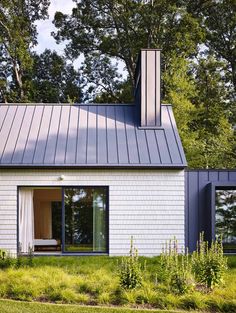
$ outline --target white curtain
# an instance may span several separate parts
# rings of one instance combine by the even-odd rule
[[[93,196],[93,251],[104,251],[106,246],[105,233],[105,219],[104,221],[105,213],[105,204],[103,194],[98,192],[94,191]]]
[[[33,197],[33,190],[31,189],[21,189],[19,193],[19,241],[21,248],[21,252],[24,253],[28,253],[29,251],[29,247],[33,249],[34,231],[34,218]]]

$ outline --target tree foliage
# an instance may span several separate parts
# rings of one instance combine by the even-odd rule
[[[11,0],[13,1],[2,0],[0,6],[0,102],[57,102],[80,101],[81,96],[80,79],[79,72],[75,70],[72,64],[68,64],[65,57],[59,55],[55,52],[47,50],[39,56],[33,50],[37,43],[37,30],[35,22],[39,20],[46,19],[48,15],[49,0]]]
[[[65,57],[58,55],[55,51],[51,51],[47,49],[40,55],[34,54],[33,57],[33,64],[32,69],[30,73],[30,98],[35,102],[57,103],[74,102],[79,102],[82,96],[80,87],[81,81],[79,72],[75,70],[72,64],[67,64]]]
[[[165,66],[168,66],[168,57],[173,49],[179,54],[183,52],[189,54],[196,54],[197,48],[197,43],[202,40],[202,32],[197,22],[185,11],[184,1],[168,0],[153,1],[152,3],[144,4],[143,1],[123,0],[114,1],[98,0],[94,1],[88,0],[84,0],[80,1],[76,0],[76,8],[74,8],[71,15],[67,15],[60,12],[56,12],[54,22],[58,30],[54,35],[55,39],[59,42],[63,40],[69,40],[66,51],[68,56],[72,57],[76,57],[82,53],[87,55],[93,52],[113,58],[121,60],[125,63],[131,85],[134,86],[134,81],[136,60],[140,49],[144,47],[149,48],[162,48],[163,55],[165,60]]]
[[[234,87],[234,92],[236,92],[236,0],[210,0],[206,1],[200,0],[195,1],[189,1],[189,10],[198,20],[201,26],[205,33],[205,39],[204,44],[208,47],[209,51],[214,53],[220,59],[226,61],[228,71],[227,72],[228,79],[231,81]]]
[[[25,73],[32,67],[33,63],[30,51],[30,49],[37,44],[37,30],[34,22],[38,20],[47,18],[47,11],[49,4],[49,0],[1,0],[0,9],[0,88],[0,96],[3,102],[9,102],[17,101],[26,102],[28,97],[27,90],[28,92],[27,83],[24,78]]]
[[[82,65],[81,70],[83,74],[83,86],[89,86],[85,95],[84,100],[88,101],[104,103],[104,102],[111,103],[116,103],[133,102],[133,91],[128,80],[127,82],[122,80],[122,75],[118,73],[118,69],[117,68],[118,64],[113,62],[105,55],[101,55],[95,52],[86,56],[85,60]]]
[[[236,164],[235,143],[235,136],[232,126],[229,121],[230,113],[229,109],[230,105],[228,100],[229,96],[226,83],[222,77],[222,73],[226,63],[217,61],[213,56],[208,56],[207,58],[199,59],[198,64],[195,65],[195,84],[197,88],[196,94],[192,101],[193,101],[195,108],[195,113],[190,127],[196,136],[195,140],[196,144],[193,150],[194,154],[189,157],[189,166],[194,167],[217,168],[225,168],[230,167],[234,168]]]

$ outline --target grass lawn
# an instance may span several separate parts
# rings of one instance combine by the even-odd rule
[[[34,303],[4,300],[0,300],[0,312],[3,313],[150,313],[150,310],[135,309],[125,308],[92,307],[87,306],[69,305],[60,305],[40,303]],[[177,313],[182,311],[151,310],[152,313]]]
[[[165,285],[158,281],[158,277],[160,270],[160,257],[148,258],[139,258],[142,264],[146,263],[146,268],[143,274],[143,285],[133,290],[124,290],[119,287],[119,280],[117,269],[120,258],[100,256],[90,256],[88,257],[34,257],[33,268],[23,264],[20,268],[11,267],[0,271],[0,298],[4,299],[19,300],[19,302],[4,300],[0,301],[0,313],[8,312],[12,313],[43,312],[78,312],[85,313],[100,312],[133,312],[126,307],[133,308],[140,308],[142,311],[137,312],[148,312],[143,309],[170,310],[199,310],[215,312],[224,312],[231,313],[236,312],[236,256],[227,258],[229,267],[224,278],[224,283],[221,287],[217,287],[211,292],[191,291],[181,295],[177,295],[170,292]],[[112,308],[103,308],[99,309],[98,306],[108,306],[112,304]],[[55,304],[31,303],[36,301],[41,302],[55,303]],[[28,262],[25,257],[24,262]]]

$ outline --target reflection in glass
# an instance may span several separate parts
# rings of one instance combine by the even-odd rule
[[[223,246],[225,252],[236,252],[236,189],[221,189],[216,191],[216,217],[215,230],[216,238],[222,235]]]
[[[65,204],[65,250],[72,252],[106,252],[107,232],[106,217],[107,213],[106,204],[106,188],[101,187],[97,188],[88,187],[84,188],[65,188],[64,198]]]
[[[62,244],[61,243],[61,229],[62,231],[61,223],[62,217],[61,213],[62,209],[62,203],[58,201],[52,201],[51,204],[52,222],[52,238],[56,239],[58,243]]]

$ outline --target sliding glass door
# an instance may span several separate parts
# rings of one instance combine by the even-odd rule
[[[108,218],[107,205],[107,187],[72,187],[70,188],[64,188],[64,252],[107,252],[108,228],[107,222]]]

